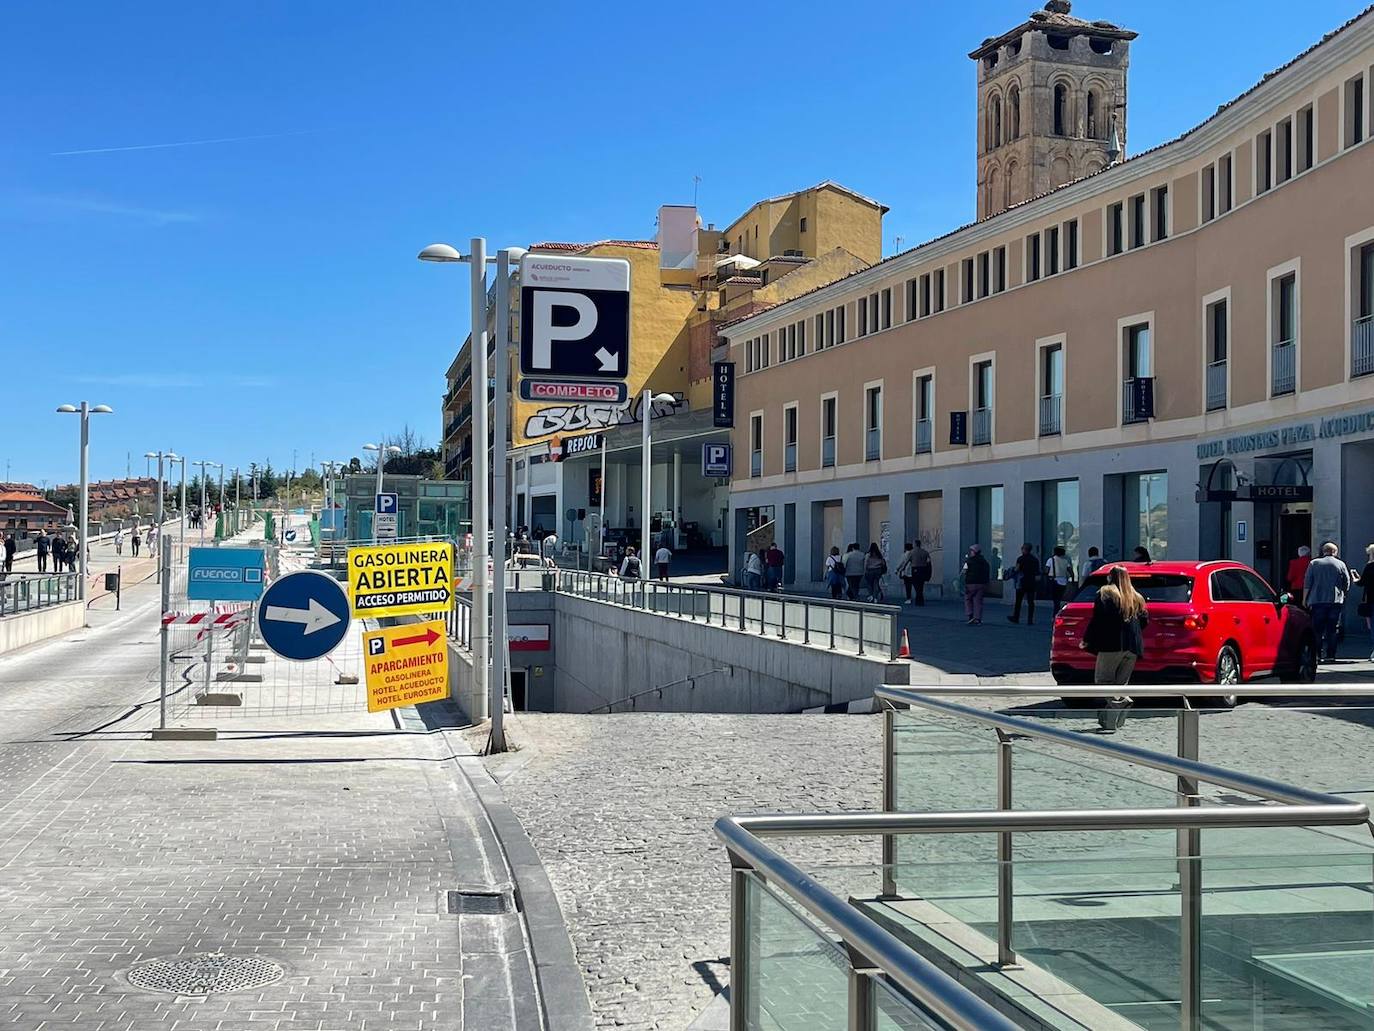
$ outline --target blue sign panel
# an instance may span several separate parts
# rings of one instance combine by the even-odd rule
[[[399,508],[399,494],[392,492],[375,494],[375,513],[388,515],[397,515]]]
[[[707,478],[722,477],[730,477],[732,470],[732,445],[725,443],[703,443],[702,448],[702,475]]]
[[[267,646],[278,655],[288,659],[305,661],[319,658],[333,650],[343,639],[348,629],[350,618],[348,599],[343,587],[334,579],[317,572],[303,571],[290,574],[274,582],[262,595],[257,618],[260,635]]]
[[[735,368],[733,362],[715,362],[713,366],[713,426],[721,428],[731,428],[734,424],[734,378]]]
[[[262,549],[237,547],[192,547],[189,551],[187,596],[191,599],[213,601],[256,601],[263,592],[264,553]]]

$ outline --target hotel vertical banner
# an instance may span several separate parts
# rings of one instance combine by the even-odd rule
[[[715,362],[713,368],[713,390],[714,402],[713,423],[714,427],[729,428],[734,427],[734,362]]]

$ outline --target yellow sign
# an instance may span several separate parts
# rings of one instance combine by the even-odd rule
[[[446,610],[452,603],[453,545],[447,541],[349,548],[348,556],[349,596],[353,618],[428,614]]]
[[[368,711],[375,712],[449,698],[448,653],[445,623],[440,620],[364,632],[363,641]]]

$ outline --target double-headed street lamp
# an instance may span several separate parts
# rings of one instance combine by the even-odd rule
[[[77,414],[81,415],[80,436],[80,456],[79,465],[80,477],[79,526],[78,531],[79,565],[81,576],[79,586],[79,598],[84,602],[87,596],[88,524],[88,466],[89,444],[89,418],[91,414],[113,414],[113,409],[106,405],[91,406],[84,399],[79,406],[67,404],[59,406],[55,411],[66,414]]]
[[[157,490],[156,525],[158,534],[161,535],[164,519],[164,493],[165,483],[164,462],[171,462],[178,461],[180,457],[171,451],[150,451],[145,453],[145,459],[157,458]],[[161,551],[159,549],[157,567],[157,579],[160,583],[162,575]]]
[[[200,531],[200,541],[203,546],[205,539],[205,522],[207,499],[206,467],[217,467],[223,470],[223,464],[207,460],[200,460],[191,464],[200,466],[200,507],[199,511]]]
[[[472,423],[473,451],[470,500],[473,537],[472,627],[475,688],[480,696],[486,687],[491,720],[490,752],[506,751],[503,726],[506,632],[504,584],[506,531],[508,386],[509,334],[511,316],[510,269],[526,253],[521,247],[504,248],[496,253],[495,340],[493,454],[491,458],[491,489],[495,497],[489,497],[487,438],[487,297],[486,266],[489,261],[484,238],[471,238],[469,255],[463,255],[450,244],[438,243],[427,246],[417,255],[421,261],[447,263],[466,262],[470,265],[471,327],[470,348],[473,389]],[[497,573],[492,588],[492,630],[488,632],[486,596],[489,510],[491,525],[491,540],[502,560],[493,563]]]
[[[387,455],[401,454],[401,447],[394,445],[364,443],[363,450],[377,453],[376,495],[380,495],[383,491],[383,482],[384,466]],[[374,509],[372,519],[372,539],[375,544],[378,540],[376,503],[374,498]]]

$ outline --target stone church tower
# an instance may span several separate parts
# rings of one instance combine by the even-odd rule
[[[1138,34],[1104,21],[1084,21],[1072,16],[1070,0],[1049,0],[1042,11],[1033,12],[1026,22],[996,38],[987,39],[968,56],[978,63],[977,213],[980,220],[1098,170],[1124,156],[1126,143],[1126,93],[1129,44]]]

